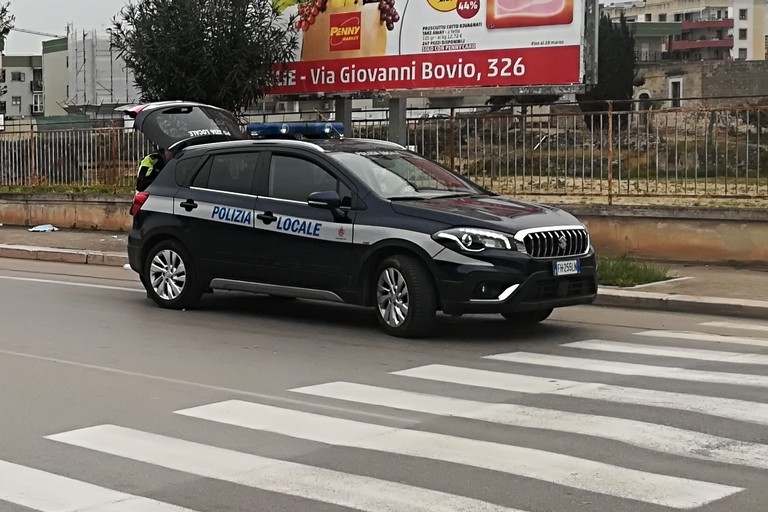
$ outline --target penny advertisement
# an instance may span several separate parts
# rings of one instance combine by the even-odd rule
[[[353,93],[394,90],[513,86],[563,86],[581,84],[583,74],[584,0],[276,0],[276,6],[286,20],[292,19],[301,36],[294,62],[289,63],[279,75],[279,85],[271,91],[276,94]]]

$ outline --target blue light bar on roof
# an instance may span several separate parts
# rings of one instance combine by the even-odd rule
[[[250,123],[247,127],[248,136],[253,139],[270,138],[330,138],[337,137],[344,134],[344,128],[343,123],[332,123],[316,122],[312,123],[304,122],[286,122],[284,123]]]

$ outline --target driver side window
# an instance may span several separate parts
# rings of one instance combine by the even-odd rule
[[[306,202],[310,194],[315,192],[332,191],[337,191],[342,199],[342,204],[351,202],[351,190],[322,168],[314,163],[299,157],[280,155],[273,155],[271,159],[268,190],[268,196],[273,198],[290,200],[302,202]]]

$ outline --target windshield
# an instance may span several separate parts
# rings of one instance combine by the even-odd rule
[[[341,152],[331,153],[332,157],[343,164],[377,194],[388,199],[417,199],[450,195],[474,195],[483,192],[472,184],[439,165],[417,155],[406,151],[390,151]]]

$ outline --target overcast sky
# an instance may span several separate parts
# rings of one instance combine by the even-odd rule
[[[78,32],[94,30],[102,31],[111,25],[111,20],[127,2],[127,0],[11,0],[10,11],[16,18],[15,24],[18,28],[65,35],[67,24],[71,23]],[[7,39],[5,55],[18,55],[41,54],[42,50],[42,41],[47,38],[36,35],[12,31]],[[0,0],[1,4],[8,0]]]

